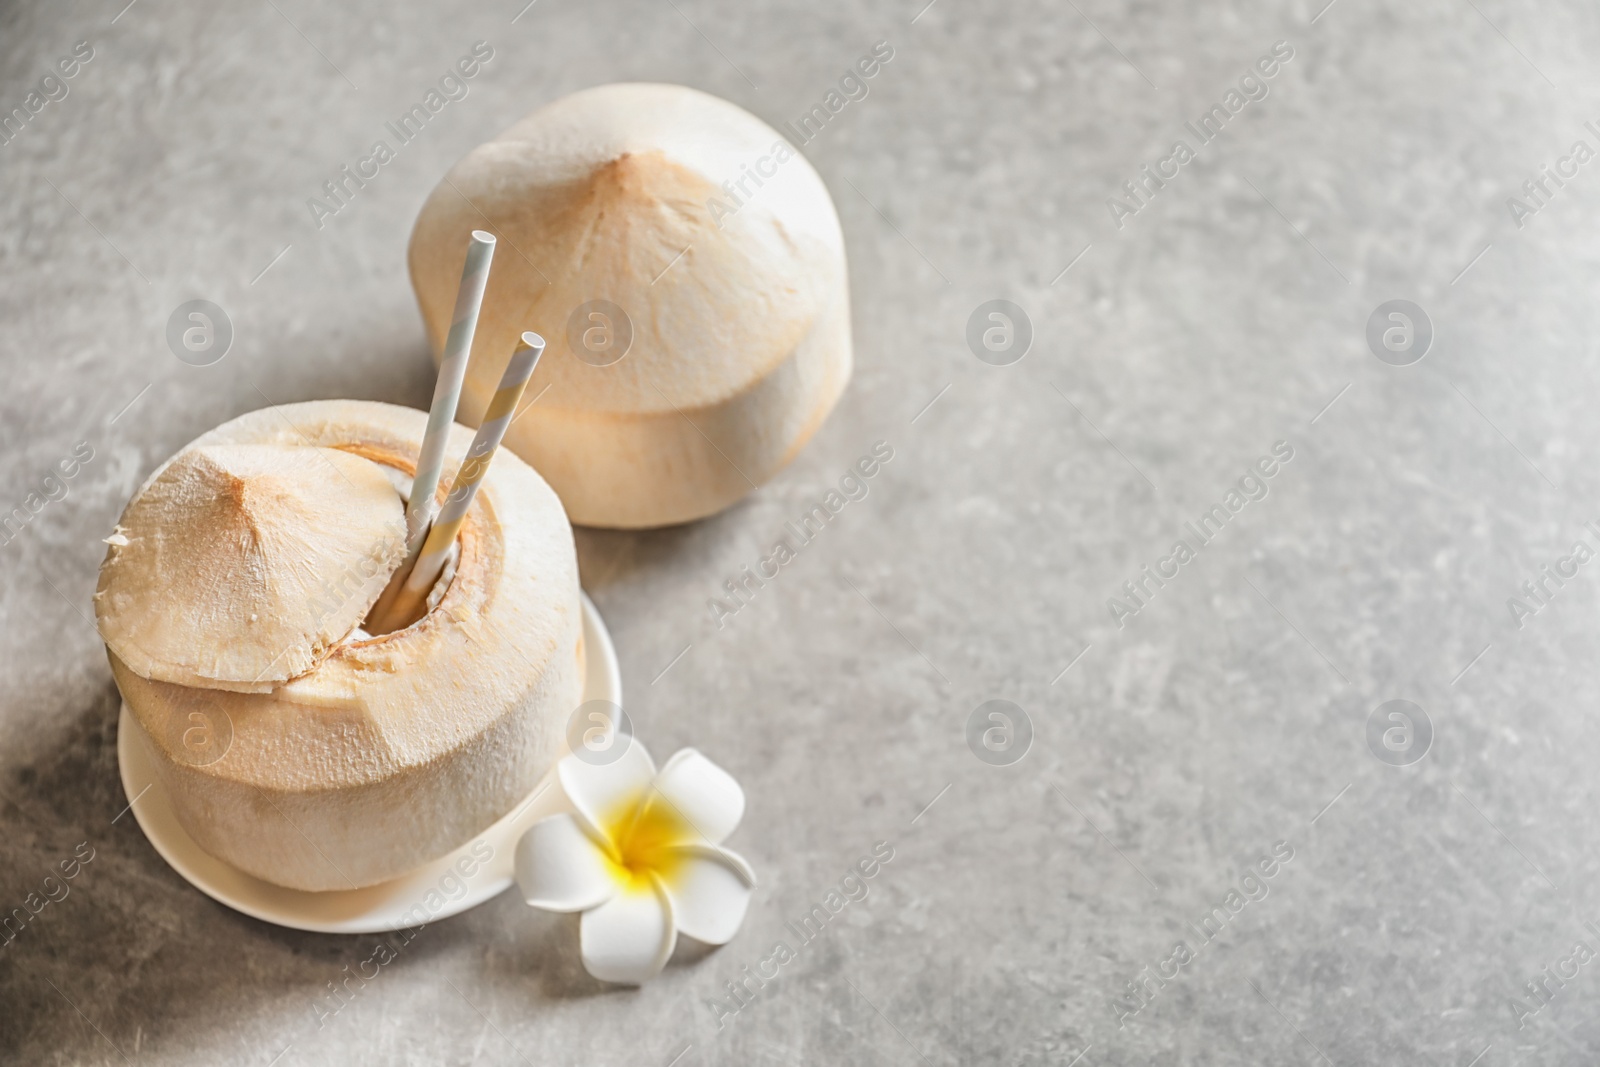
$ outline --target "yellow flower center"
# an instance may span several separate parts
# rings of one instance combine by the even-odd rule
[[[696,838],[693,828],[672,805],[659,796],[652,796],[642,801],[635,799],[621,805],[608,817],[602,820],[602,827],[612,847],[609,851],[613,877],[624,890],[647,890],[650,886],[649,874],[654,873],[670,884],[681,865],[681,858],[674,847]]]

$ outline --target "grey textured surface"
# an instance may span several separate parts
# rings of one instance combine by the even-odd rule
[[[81,440],[95,456],[0,554],[0,905],[17,908],[81,841],[96,857],[0,954],[0,1059],[7,1063],[346,1064],[1578,1064],[1600,1060],[1600,966],[1568,963],[1578,942],[1600,951],[1596,847],[1597,564],[1584,567],[1519,627],[1506,602],[1580,540],[1598,546],[1596,299],[1600,161],[1588,163],[1519,228],[1505,202],[1580,139],[1598,149],[1600,16],[1591,5],[1466,0],[1257,3],[818,3],[652,2],[316,5],[300,0],[221,6],[110,2],[0,5],[0,107],[9,110],[80,39],[95,56],[0,154],[2,510],[21,503]],[[428,929],[322,1027],[313,1004],[377,939],[304,935],[253,922],[212,903],[167,869],[124,810],[114,757],[116,695],[88,611],[104,537],[129,494],[158,461],[209,426],[262,404],[341,395],[425,405],[432,376],[403,261],[413,214],[448,164],[543,101],[606,80],[677,80],[727,97],[775,124],[805,112],[878,39],[895,58],[806,150],[836,195],[851,257],[858,369],[842,405],[791,468],[724,516],[646,534],[580,532],[584,577],[619,642],[630,712],[657,753],[694,743],[736,773],[751,800],[733,844],[763,877],[744,931],[721,951],[684,954],[643,991],[603,987],[581,971],[573,921],[530,911],[511,895]],[[304,203],[480,38],[496,50],[484,73],[320,232]],[[879,439],[896,453],[870,489],[719,631],[706,604]],[[1170,144],[1280,39],[1295,55],[1221,135],[1119,230],[1105,201]],[[1105,603],[1281,439],[1295,455],[1202,552],[1119,629]],[[762,995],[721,1026],[709,1006],[878,840],[896,857]],[[171,310],[195,296],[223,305],[237,332],[228,357],[208,368],[180,364],[163,341]],[[1393,297],[1420,303],[1437,331],[1427,358],[1407,368],[1380,363],[1363,340],[1371,311]],[[1027,310],[1035,339],[1020,363],[986,366],[962,340],[973,308],[1001,296]],[[966,748],[968,714],[995,697],[1021,704],[1037,735],[1020,763],[989,767]],[[1421,762],[1394,768],[1368,751],[1367,716],[1392,697],[1421,704],[1436,734]],[[1194,926],[1279,842],[1294,855],[1208,944]],[[1181,940],[1194,957],[1170,982],[1146,981]]]

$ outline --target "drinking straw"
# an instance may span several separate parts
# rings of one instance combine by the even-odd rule
[[[375,632],[382,633],[408,625],[420,614],[419,609],[444,568],[450,548],[455,540],[468,510],[509,425],[545,345],[543,338],[533,332],[524,332],[518,343],[441,509],[427,533],[418,558],[393,601],[382,615],[374,611]]]
[[[497,239],[487,232],[475,230],[471,234],[462,272],[452,321],[444,346],[435,390],[406,513],[408,550],[414,553],[425,536],[435,512],[435,497],[450,429],[453,424]]]
[[[435,499],[450,429],[453,425],[497,239],[486,231],[474,230],[470,236],[451,325],[446,338],[432,402],[405,515],[407,553],[368,616],[373,623],[389,618],[403,583],[413,570],[437,507]]]

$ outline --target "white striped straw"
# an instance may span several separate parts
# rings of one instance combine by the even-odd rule
[[[469,240],[451,326],[444,347],[429,416],[405,513],[407,554],[369,613],[369,627],[391,617],[402,584],[414,568],[437,507],[435,499],[450,431],[453,425],[496,242],[494,235],[476,229]]]
[[[420,613],[419,609],[444,568],[449,553],[470,506],[509,425],[546,343],[537,333],[523,332],[442,508],[429,529],[419,555],[397,596],[377,624],[377,633],[408,626]]]
[[[406,513],[408,549],[414,554],[425,536],[435,512],[435,499],[450,429],[454,421],[497,239],[486,231],[474,230],[468,245],[451,325],[444,345],[437,382]]]

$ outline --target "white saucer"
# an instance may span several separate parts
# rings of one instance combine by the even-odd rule
[[[122,782],[138,823],[157,852],[181,877],[218,902],[262,921],[305,931],[352,934],[384,932],[416,926],[460,913],[494,897],[512,885],[514,845],[526,829],[538,820],[563,808],[561,793],[550,774],[516,809],[456,851],[396,879],[360,890],[315,892],[288,889],[267,883],[205,853],[179,824],[149,756],[133,735],[139,727],[124,703],[119,717],[118,754]],[[583,634],[588,657],[584,701],[602,699],[621,704],[621,680],[615,649],[602,618],[586,594],[582,594]],[[492,854],[481,863],[486,845]]]

